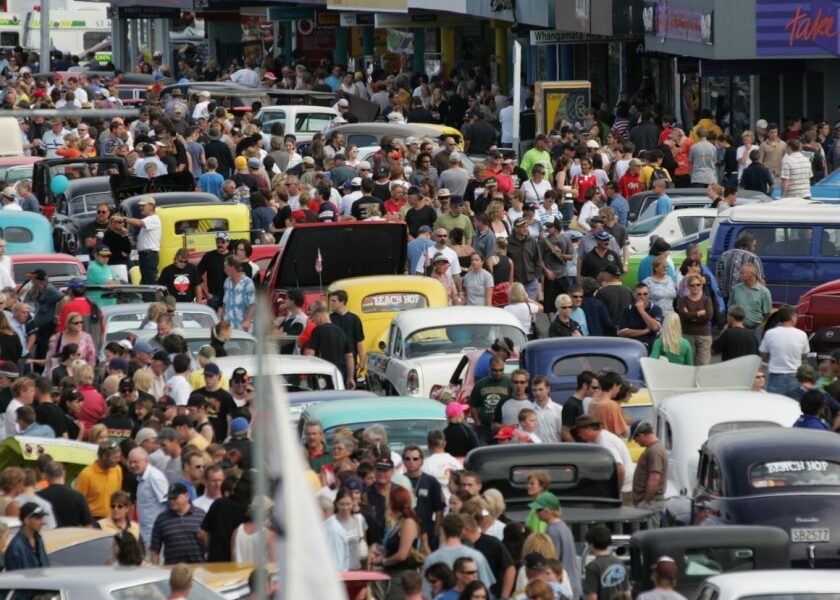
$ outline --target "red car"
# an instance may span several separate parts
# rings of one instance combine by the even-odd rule
[[[809,334],[812,352],[825,352],[840,347],[840,279],[825,283],[813,288],[801,296],[800,300],[796,307],[796,312],[798,317],[797,326]]]
[[[13,272],[12,276],[18,286],[27,283],[26,274],[36,269],[44,269],[51,281],[56,282],[68,281],[77,277],[86,278],[86,269],[84,265],[77,257],[66,254],[58,253],[54,254],[19,254],[11,255]]]

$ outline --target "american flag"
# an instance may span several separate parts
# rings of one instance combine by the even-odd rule
[[[323,265],[322,258],[320,251],[320,248],[318,248],[317,255],[315,262],[315,271],[319,273],[321,273],[323,269]]]

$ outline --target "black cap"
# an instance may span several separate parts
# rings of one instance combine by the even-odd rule
[[[118,387],[119,391],[132,391],[136,389],[136,386],[132,378],[128,377],[125,377],[120,380]]]
[[[176,499],[178,497],[183,494],[187,494],[188,490],[184,484],[180,483],[173,483],[169,488],[167,494],[167,498],[170,500]]]
[[[248,381],[249,377],[246,368],[239,367],[234,370],[231,376],[231,382],[244,382]]]
[[[22,523],[27,517],[42,518],[48,514],[41,506],[34,502],[26,502],[19,510],[19,518]]]
[[[527,570],[538,571],[543,571],[549,566],[546,559],[541,553],[533,552],[524,557],[524,565]]]
[[[160,351],[155,352],[153,356],[153,360],[156,360],[162,362],[167,365],[169,365],[171,361],[168,353],[162,350],[158,350]]]
[[[605,272],[612,276],[619,277],[623,274],[617,264],[609,263],[604,266],[601,269],[602,272]]]
[[[394,469],[394,463],[390,457],[381,457],[377,459],[375,465],[375,469],[380,470],[390,470]]]

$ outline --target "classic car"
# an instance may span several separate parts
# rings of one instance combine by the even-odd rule
[[[286,292],[291,288],[299,288],[304,292],[306,306],[323,297],[323,289],[339,279],[375,275],[401,275],[405,271],[408,237],[407,226],[401,222],[357,222],[299,224],[285,230],[279,242],[280,250],[276,253],[264,272],[263,285],[269,289],[273,308],[276,315],[285,315]],[[315,270],[319,252],[321,256],[321,272]]]
[[[107,564],[107,560],[113,555],[113,533],[97,529],[82,527],[61,527],[54,529],[41,531],[41,533],[50,562],[50,566],[57,567],[87,566]]]
[[[0,236],[7,242],[6,251],[8,255],[42,253],[49,254],[54,252],[53,239],[51,233],[51,226],[49,220],[41,214],[27,211],[5,211],[3,218],[0,222]]]
[[[242,330],[232,330],[230,339],[225,344],[225,349],[229,356],[254,355],[256,351],[258,342],[255,336]],[[211,345],[211,328],[197,327],[185,328],[178,333],[186,340],[189,352],[195,356],[203,346]],[[138,340],[151,341],[156,334],[156,330],[147,329],[134,332]]]
[[[638,220],[627,228],[627,233],[631,253],[646,252],[650,246],[650,241],[653,236],[663,238],[670,243],[701,231],[710,230],[718,213],[716,209],[708,208],[687,208],[680,210],[653,216],[643,220]]]
[[[4,185],[14,184],[23,179],[32,179],[33,169],[33,165],[43,159],[37,156],[18,156],[14,157],[4,157],[0,158],[0,181]]]
[[[371,146],[365,146],[358,148],[359,152],[358,156],[360,161],[368,161],[372,166],[374,163],[374,156],[380,149],[380,145],[375,145]],[[478,159],[475,155],[471,157],[465,154],[461,153],[461,161],[462,167],[470,173],[474,172],[475,165]]]
[[[148,313],[149,303],[103,305],[100,302],[100,324],[104,332],[104,343],[125,338],[128,333],[138,335],[142,333],[141,325],[145,322]],[[181,320],[179,327],[184,330],[197,329],[208,329],[220,321],[217,312],[211,308],[202,304],[185,302],[176,304],[175,317]],[[156,334],[156,329],[151,329],[152,335]]]
[[[293,426],[297,424],[304,410],[311,406],[323,403],[338,402],[354,399],[363,398],[373,398],[378,396],[374,393],[366,390],[332,390],[302,391],[287,395],[287,402]]]
[[[420,308],[447,307],[449,299],[445,287],[438,281],[429,277],[406,275],[377,275],[365,277],[356,277],[334,281],[327,289],[327,294],[337,290],[342,290],[348,293],[348,309],[361,319],[365,336],[365,351],[369,353],[377,350],[380,343],[386,340],[389,327],[395,316],[404,311]]]
[[[0,443],[0,470],[13,466],[24,468],[35,468],[39,456],[46,453],[65,466],[66,480],[68,486],[84,468],[93,463],[96,459],[97,446],[90,443],[60,438],[56,439],[18,435],[7,438]]]
[[[804,293],[796,306],[797,320],[796,326],[805,331],[809,336],[811,351],[818,353],[827,353],[840,347],[840,327],[837,323],[837,316],[840,312],[840,278],[819,285]]]
[[[162,600],[170,595],[169,579],[171,570],[165,568],[149,567],[76,566],[72,567],[54,567],[6,572],[0,575],[0,590],[5,591],[4,598],[42,598],[69,600],[125,600],[137,598],[158,599]],[[199,600],[223,600],[223,596],[211,590],[194,578],[189,598]]]
[[[332,120],[339,115],[336,108],[313,105],[274,105],[272,106],[263,106],[254,118],[261,123],[264,134],[268,134],[275,123],[281,123],[284,128],[284,135],[295,135],[297,142],[308,142],[312,140],[313,135],[324,131],[332,125]]]
[[[461,403],[467,403],[472,390],[475,384],[474,371],[475,365],[478,359],[484,351],[478,351],[463,356],[456,366],[447,384],[433,384],[430,393],[431,398],[447,404],[454,401]],[[505,362],[505,374],[509,376],[515,370],[519,368],[519,355],[515,353]]]
[[[51,217],[55,211],[58,197],[53,191],[51,186],[52,178],[58,175],[64,175],[69,181],[113,174],[123,176],[128,176],[128,168],[124,158],[113,156],[105,157],[68,159],[46,159],[34,164],[32,179],[33,192],[41,205],[45,217]]]
[[[773,525],[788,531],[792,540],[791,563],[794,567],[838,568],[840,564],[840,517],[836,509],[840,494],[840,439],[832,432],[793,428],[757,428],[748,430],[727,431],[712,436],[703,445],[700,452],[697,482],[693,495],[692,522],[707,525],[750,524]]]
[[[56,196],[55,211],[50,219],[53,229],[54,246],[60,252],[78,256],[85,262],[89,261],[88,250],[80,237],[84,228],[94,221],[96,217],[97,206],[101,203],[106,203],[113,209],[114,203],[110,189],[109,176],[97,176],[70,180],[64,193]]]
[[[742,430],[763,427],[790,427],[801,413],[798,402],[783,395],[750,391],[722,391],[715,390],[673,395],[663,400],[654,407],[654,417],[657,436],[664,444],[669,456],[666,497],[680,496],[688,498],[697,482],[698,453],[703,443],[712,436],[725,431]]]
[[[671,557],[676,562],[680,574],[677,581],[676,591],[690,598],[709,576],[741,571],[752,571],[758,569],[784,569],[790,566],[790,539],[786,531],[776,527],[748,525],[702,527],[696,526],[647,530],[634,534],[630,539],[630,557],[632,585],[634,596],[654,588],[650,574],[658,559],[663,556]]]
[[[20,285],[24,284],[27,280],[26,274],[37,268],[45,271],[53,284],[68,281],[73,278],[85,278],[86,270],[84,264],[75,256],[59,253],[51,254],[16,254],[12,256],[12,276],[16,283]]]
[[[176,204],[222,202],[216,195],[196,191],[196,184],[191,172],[176,172],[151,178],[134,176],[112,176],[109,181],[111,193],[115,204],[122,214],[136,218],[141,218],[141,212],[138,204],[141,197],[148,196],[155,198],[158,207]]]
[[[687,209],[686,202],[692,202],[691,207],[711,207],[711,201],[708,197],[706,187],[701,188],[671,188],[666,191],[671,200],[685,200],[682,206]],[[633,195],[628,199],[629,209],[629,222],[632,223],[644,217],[649,207],[655,204],[657,199],[656,193],[652,190],[646,190]],[[736,205],[749,204],[759,202],[772,202],[772,198],[763,193],[740,189],[737,194]]]
[[[384,426],[388,435],[388,443],[392,451],[400,454],[405,446],[416,445],[426,450],[427,435],[430,430],[443,430],[447,422],[443,405],[430,399],[414,398],[390,398],[386,401],[379,397],[350,399],[339,402],[324,402],[304,409],[298,422],[298,431],[302,440],[306,422],[319,421],[324,429],[326,439],[331,439],[333,430],[343,427],[348,427],[353,430],[363,429],[371,425],[379,424]]]
[[[694,596],[694,600],[836,600],[840,597],[840,574],[835,570],[811,570],[804,576],[801,570],[781,569],[783,570],[750,571],[715,575],[706,580]]]
[[[599,337],[585,337],[581,338],[555,338],[530,341],[520,350],[520,366],[533,374],[541,374],[549,378],[552,401],[562,404],[577,390],[577,375],[585,369],[596,373],[602,371],[614,371],[634,386],[644,386],[644,381],[639,361],[647,355],[647,350],[641,342],[627,338]]]
[[[288,355],[281,358],[267,356],[262,359],[262,371],[258,368],[261,359],[255,354],[221,357],[214,360],[223,373],[230,377],[234,370],[240,367],[244,368],[251,377],[259,377],[260,371],[267,375],[280,375],[287,392],[327,390],[345,390],[345,383],[338,368],[328,361],[312,356]]]
[[[382,137],[386,135],[392,135],[396,139],[403,141],[409,137],[421,138],[429,137],[437,141],[442,141],[447,137],[453,137],[459,149],[463,149],[463,137],[460,131],[450,127],[439,125],[412,123],[400,124],[377,122],[347,124],[332,128],[331,131],[344,134],[347,145],[354,145],[358,147],[378,145]]]
[[[484,488],[495,488],[501,492],[506,502],[506,515],[513,520],[524,522],[529,514],[528,504],[534,499],[527,494],[527,479],[530,472],[540,470],[548,472],[551,481],[549,489],[562,499],[562,519],[572,530],[577,541],[582,541],[588,526],[606,523],[615,534],[627,534],[645,528],[650,511],[622,506],[615,462],[609,450],[592,444],[559,443],[555,444],[511,444],[479,447],[471,451],[464,460],[464,468],[479,474]]]
[[[674,266],[675,272],[680,266],[685,259],[685,253],[686,249],[689,244],[695,244],[699,245],[705,257],[707,252],[709,241],[710,230],[704,230],[699,232],[674,241],[668,254]],[[638,272],[641,261],[650,254],[648,250],[640,250],[640,251],[630,255],[627,271],[623,274],[622,279],[623,283],[633,288],[638,282]]]
[[[180,89],[183,95],[182,99],[186,101],[191,115],[197,101],[198,94],[205,91],[209,93],[212,101],[218,106],[222,106],[235,113],[250,112],[254,101],[269,105],[268,96],[265,90],[260,88],[255,88],[226,81],[191,82],[183,80],[164,87],[160,93],[161,100],[165,103],[173,90]]]
[[[369,389],[388,395],[403,395],[428,398],[433,385],[449,377],[463,354],[489,348],[497,338],[509,337],[517,348],[526,342],[526,335],[519,320],[509,312],[493,307],[460,306],[454,307],[417,309],[401,313],[391,323],[387,341],[382,341],[377,352],[367,354],[367,381]]]

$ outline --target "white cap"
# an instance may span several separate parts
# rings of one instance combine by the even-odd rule
[[[395,111],[393,111],[388,114],[388,120],[391,121],[399,121],[403,119],[403,117],[402,113]]]
[[[360,187],[362,183],[361,177],[353,177],[351,181],[351,187]]]
[[[586,147],[588,148],[597,149],[601,148],[598,142],[592,139],[591,138],[588,142],[587,140]]]
[[[767,129],[768,125],[768,122],[764,119],[759,119],[756,123],[756,127],[759,129]]]
[[[338,100],[337,105],[340,107],[349,107],[349,102],[346,98],[342,98]]]
[[[205,90],[206,91],[201,91],[198,93],[198,97],[205,97],[210,98],[211,96],[210,92]]]

